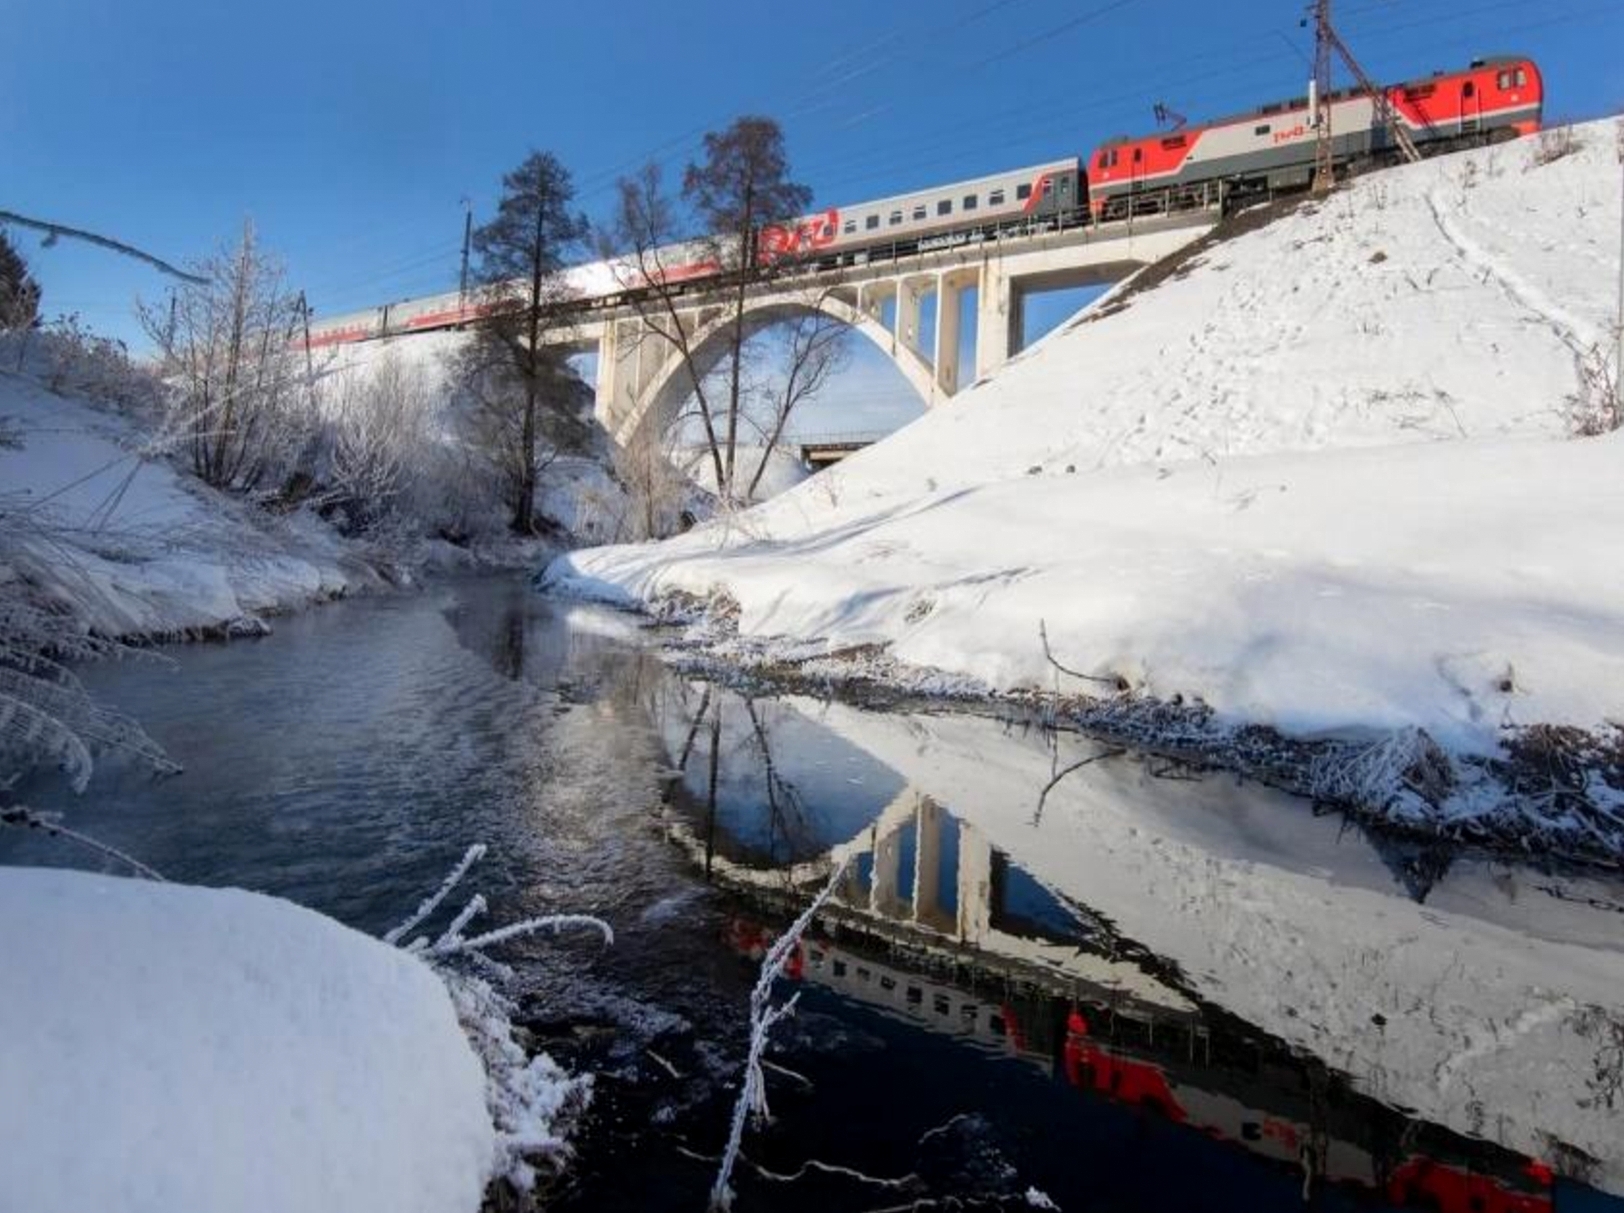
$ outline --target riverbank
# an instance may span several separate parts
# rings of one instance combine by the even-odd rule
[[[1613,123],[1577,128],[1565,155],[1531,139],[1373,175],[1202,252],[1148,291],[1102,303],[945,406],[771,503],[664,543],[568,553],[545,569],[545,586],[657,613],[704,616],[698,639],[709,658],[800,680],[880,683],[935,694],[1022,699],[1137,746],[1231,767],[1409,831],[1512,847],[1552,848],[1614,863],[1624,858],[1624,570],[1606,558],[1624,526],[1620,433],[1585,436],[1607,405],[1597,374],[1615,308],[1619,211]]]
[[[159,442],[119,409],[48,387],[49,368],[16,369],[8,363],[0,375],[0,511],[7,517],[7,546],[0,554],[0,590],[52,610],[67,610],[86,629],[106,638],[139,643],[263,635],[269,619],[333,599],[411,585],[432,573],[525,568],[557,551],[557,543],[513,538],[463,546],[425,537],[346,538],[308,507],[278,512],[209,488],[176,468]]]

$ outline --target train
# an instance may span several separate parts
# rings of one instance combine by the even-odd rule
[[[974,244],[1009,233],[1109,224],[1197,208],[1231,210],[1312,184],[1319,137],[1314,98],[1303,95],[1195,126],[1110,139],[1086,157],[1074,156],[946,185],[824,211],[761,229],[757,266],[767,269],[827,270]],[[1536,63],[1525,55],[1476,59],[1465,68],[1385,87],[1385,101],[1419,152],[1427,156],[1536,133],[1543,122],[1544,80]],[[302,344],[316,347],[464,325],[480,318],[484,308],[469,295],[451,292],[352,313],[312,325]],[[1350,89],[1328,97],[1334,166],[1341,176],[1396,163],[1403,155],[1370,95]],[[585,306],[616,306],[639,287],[626,265],[601,261],[569,270],[569,287]],[[701,242],[666,251],[661,258],[665,284],[697,285],[723,272]]]

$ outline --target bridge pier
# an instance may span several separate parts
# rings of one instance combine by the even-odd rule
[[[978,287],[975,371],[977,381],[983,379],[1002,366],[1018,350],[1020,314],[1010,276],[1002,260],[990,258],[983,264]]]

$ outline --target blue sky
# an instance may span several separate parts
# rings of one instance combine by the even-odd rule
[[[822,203],[844,203],[1089,150],[1105,136],[1150,129],[1156,101],[1199,119],[1302,91],[1310,45],[1298,0],[824,0],[799,6],[696,0],[679,4],[624,0],[616,4],[288,1],[270,7],[213,0],[0,0],[6,56],[0,82],[0,207],[104,232],[174,260],[193,257],[228,238],[249,215],[321,315],[454,286],[464,197],[481,213],[492,205],[501,174],[533,147],[551,149],[575,172],[583,210],[602,215],[616,175],[654,157],[679,170],[704,132],[743,112],[769,113],[784,122],[794,170]],[[1624,0],[1337,0],[1339,24],[1372,75],[1391,80],[1510,50],[1533,54],[1546,69],[1550,116],[1585,117],[1624,110]],[[155,272],[64,241],[47,249],[13,231],[45,287],[47,312],[78,311],[95,327],[133,340],[132,299],[164,292]],[[845,387],[855,398],[906,392],[884,364],[859,357]],[[1030,319],[1042,328],[1076,301],[1038,303]]]

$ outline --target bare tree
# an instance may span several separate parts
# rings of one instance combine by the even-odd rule
[[[537,447],[545,437],[552,451],[584,446],[591,430],[576,414],[573,381],[559,346],[560,330],[569,327],[565,307],[572,295],[563,273],[566,257],[587,235],[586,219],[571,210],[575,192],[567,169],[550,153],[534,152],[506,176],[496,216],[473,233],[484,318],[476,331],[477,340],[464,365],[482,423],[476,431],[494,446],[495,461],[503,471],[514,531],[533,534],[536,489],[540,472]]]
[[[390,351],[372,368],[353,368],[339,379],[329,401],[331,437],[327,477],[329,502],[343,510],[353,530],[370,531],[392,519],[410,490],[427,479],[426,454],[434,443],[431,424],[434,402],[431,386],[423,370]]]
[[[680,526],[683,505],[689,491],[689,481],[678,465],[676,440],[681,428],[670,418],[651,414],[614,453],[614,471],[627,493],[629,516],[626,521],[632,539],[664,538]]]
[[[682,192],[708,235],[716,263],[734,276],[731,325],[727,354],[729,366],[723,489],[725,497],[732,497],[737,436],[740,413],[741,364],[746,337],[745,322],[746,293],[759,268],[757,252],[763,227],[795,218],[810,206],[811,190],[790,180],[781,129],[773,119],[750,115],[735,120],[725,131],[707,133],[704,138],[705,158],[686,167]]]
[[[292,337],[299,317],[297,296],[287,291],[280,264],[260,247],[250,221],[235,246],[223,249],[197,266],[203,286],[188,280],[165,305],[140,304],[141,325],[156,347],[160,372],[167,386],[166,405],[174,430],[187,440],[195,474],[213,486],[247,491],[291,470],[309,439],[311,419],[301,360],[293,356]]]
[[[753,331],[747,320],[749,290],[769,272],[757,254],[764,229],[797,218],[810,204],[810,190],[790,180],[781,129],[771,118],[748,116],[704,137],[704,159],[686,166],[679,203],[667,193],[656,165],[621,180],[611,248],[618,255],[623,287],[649,336],[665,343],[684,364],[723,505],[745,501],[737,461],[740,427],[746,420],[747,388],[745,347]],[[719,380],[711,380],[697,345],[687,280],[671,274],[678,266],[704,265],[714,273],[713,286],[726,293],[725,340]],[[683,240],[692,231],[705,233],[697,238]]]
[[[760,392],[762,408],[755,411],[762,428],[762,454],[742,499],[752,502],[774,450],[778,447],[792,414],[815,398],[848,361],[847,325],[822,310],[822,297],[810,297],[805,302],[805,310],[798,312],[789,324],[782,361],[773,367]]]

